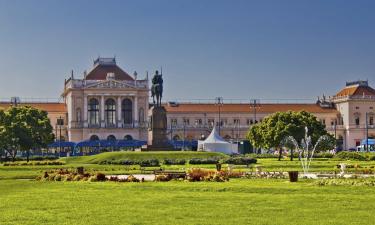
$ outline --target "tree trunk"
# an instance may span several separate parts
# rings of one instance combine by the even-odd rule
[[[27,150],[27,164],[29,162],[30,150]]]
[[[278,161],[280,161],[282,156],[282,150],[283,149],[279,148],[279,154]]]
[[[293,150],[291,148],[291,155],[290,160],[293,161]]]

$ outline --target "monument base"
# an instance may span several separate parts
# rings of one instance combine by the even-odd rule
[[[167,117],[165,108],[162,106],[155,106],[150,109],[151,116],[150,114],[151,120],[151,125],[149,129],[148,136],[148,142],[147,151],[161,151],[174,150],[174,146],[173,145],[169,143],[169,141],[167,137]]]

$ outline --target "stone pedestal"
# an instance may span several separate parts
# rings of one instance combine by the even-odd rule
[[[151,114],[151,118],[150,125],[148,133],[148,145],[147,150],[161,151],[164,150],[173,150],[173,145],[170,144],[167,137],[167,116],[165,108],[161,106],[155,106],[150,109]]]

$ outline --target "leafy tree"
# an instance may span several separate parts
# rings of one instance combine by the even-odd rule
[[[14,161],[18,149],[22,150],[27,152],[27,161],[29,161],[30,150],[39,148],[46,147],[48,143],[52,142],[54,138],[53,130],[46,112],[31,107],[25,106],[23,107],[12,107],[5,111],[0,111],[0,146],[8,152]]]
[[[320,136],[324,135],[328,135],[332,139],[334,138],[325,130],[325,126],[320,122],[317,119],[313,114],[304,111],[296,112],[289,111],[287,112],[278,112],[271,115],[263,119],[262,122],[255,125],[250,128],[248,132],[247,137],[254,146],[258,148],[264,148],[268,149],[273,148],[278,149],[279,153],[279,160],[281,159],[282,149],[282,144],[287,136],[292,136],[296,139],[299,144],[304,137],[305,133],[305,127],[308,127],[308,135],[310,135],[312,139],[312,143],[316,143]],[[332,143],[325,146],[321,145],[319,147],[328,149],[332,148]],[[288,146],[291,150],[291,160],[293,160],[293,146]],[[328,142],[333,143],[333,140],[331,140]]]

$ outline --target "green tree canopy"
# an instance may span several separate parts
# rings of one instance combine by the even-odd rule
[[[30,149],[35,149],[45,147],[54,140],[53,129],[47,116],[47,112],[43,111],[27,106],[22,107],[11,107],[5,111],[0,110],[0,148],[5,149],[11,156],[14,160],[18,149],[25,151],[29,154]]]
[[[250,128],[248,132],[247,137],[252,144],[257,148],[261,148],[270,149],[272,148],[279,149],[279,160],[281,157],[281,149],[283,141],[287,136],[292,136],[300,143],[305,134],[305,127],[309,128],[308,129],[308,135],[310,135],[312,139],[312,144],[316,143],[320,136],[325,135],[329,136],[333,139],[332,135],[328,134],[325,128],[325,125],[320,122],[313,114],[303,111],[297,112],[290,111],[286,112],[278,112],[268,116],[262,120],[262,122],[255,125]],[[331,144],[325,146],[321,145],[320,148],[333,148]]]

